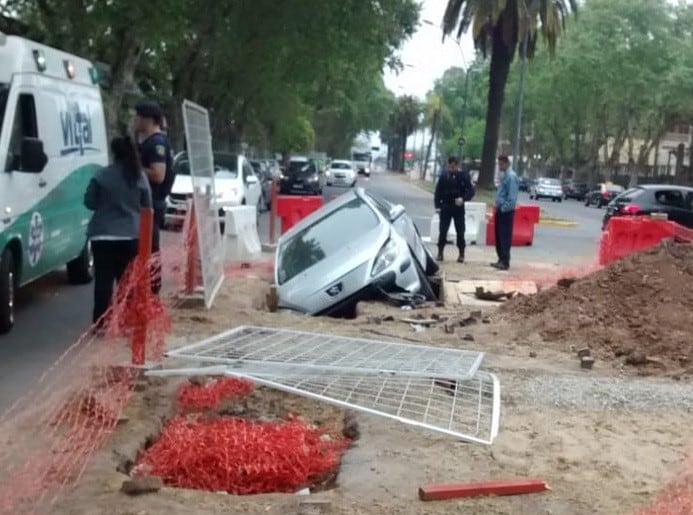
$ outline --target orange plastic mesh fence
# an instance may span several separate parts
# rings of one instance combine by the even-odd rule
[[[187,241],[194,239],[183,233],[163,233],[161,258],[155,255],[147,262],[137,259],[133,262],[118,286],[111,306],[103,319],[103,330],[97,331],[91,328],[69,347],[24,396],[16,401],[0,418],[0,513],[45,513],[51,511],[51,506],[69,491],[81,477],[93,453],[100,448],[117,425],[141,372],[131,366],[133,337],[138,330],[143,335],[147,362],[157,362],[162,356],[165,336],[172,327],[168,309],[177,302],[178,294],[184,289],[189,251]],[[162,290],[158,297],[138,286],[151,280],[151,273],[160,266],[162,270]],[[92,306],[85,304],[84,309],[89,311]]]

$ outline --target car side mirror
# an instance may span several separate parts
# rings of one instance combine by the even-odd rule
[[[259,182],[257,177],[254,175],[250,175],[246,177],[246,182],[251,185],[257,184]]]
[[[25,137],[22,141],[21,148],[20,171],[31,173],[41,173],[45,167],[48,161],[48,158],[44,151],[43,142],[37,138]]]

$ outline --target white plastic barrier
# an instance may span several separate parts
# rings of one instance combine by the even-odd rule
[[[226,262],[252,261],[260,258],[262,250],[257,228],[257,214],[255,206],[244,206],[225,208],[225,215],[224,220],[225,226],[224,234],[225,256]]]
[[[487,204],[479,202],[465,202],[465,242],[468,244],[485,244],[486,222],[486,216]],[[434,213],[431,220],[430,227],[430,240],[432,244],[437,245],[439,234],[439,226],[440,222],[438,213]],[[455,243],[457,237],[454,222],[452,222],[446,239]]]

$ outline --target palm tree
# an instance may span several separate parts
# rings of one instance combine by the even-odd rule
[[[576,0],[448,0],[443,20],[443,37],[449,36],[456,28],[458,39],[471,26],[475,44],[485,57],[491,54],[489,91],[481,169],[478,182],[480,187],[492,187],[494,178],[496,154],[505,88],[511,63],[519,44],[521,53],[526,49],[527,57],[532,57],[535,51],[539,30],[547,43],[550,53],[554,55],[557,39],[564,29],[565,19],[570,9],[577,10]]]

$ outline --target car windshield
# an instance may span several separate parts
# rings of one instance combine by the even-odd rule
[[[0,83],[0,135],[2,132],[2,125],[5,113],[6,107],[9,91],[9,85]]]
[[[291,161],[289,164],[288,170],[290,174],[302,174],[315,173],[315,168],[310,161]]]
[[[336,162],[331,164],[331,168],[334,169],[342,169],[347,170],[351,169],[351,167],[349,163],[341,162]]]
[[[214,154],[214,162],[215,176],[219,178],[237,178],[238,176],[237,164],[238,160],[237,156],[232,154]],[[190,168],[190,164],[187,156],[185,156],[174,163],[174,169],[177,175],[183,175],[187,176],[191,175]]]
[[[641,195],[645,191],[641,188],[634,188],[627,190],[617,196],[616,201],[619,203],[628,203],[632,202]]]
[[[378,226],[380,219],[366,202],[357,197],[327,215],[295,235],[281,246],[279,250],[278,277],[279,284],[284,284],[321,261],[343,250],[345,242],[351,241],[360,237]]]
[[[548,179],[544,178],[539,180],[539,184],[544,185],[556,186],[560,186],[561,184],[559,180],[557,179]]]
[[[353,160],[362,162],[365,161],[370,161],[370,155],[367,153],[353,153]]]

